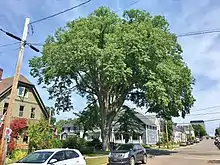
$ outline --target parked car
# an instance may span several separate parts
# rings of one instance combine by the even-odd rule
[[[187,146],[187,142],[180,142],[180,146]]]
[[[195,142],[198,143],[200,142],[200,138],[196,138]]]
[[[73,149],[46,149],[44,150],[39,150],[34,152],[30,154],[24,158],[13,164],[11,165],[25,165],[29,164],[34,165],[49,165],[47,164],[54,165],[59,165],[63,164],[68,165],[86,165],[86,163],[85,159],[79,150]]]
[[[130,165],[134,165],[139,162],[142,162],[142,164],[146,164],[147,162],[147,154],[145,148],[139,144],[120,144],[120,145],[109,153],[109,161],[108,165],[122,165],[126,164]]]

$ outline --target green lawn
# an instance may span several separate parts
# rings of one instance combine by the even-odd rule
[[[107,157],[101,157],[99,158],[88,158],[86,159],[87,165],[107,165],[108,159]]]

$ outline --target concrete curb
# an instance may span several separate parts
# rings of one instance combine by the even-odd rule
[[[86,159],[90,159],[101,158],[108,157],[108,155],[103,155],[101,156],[85,156]]]

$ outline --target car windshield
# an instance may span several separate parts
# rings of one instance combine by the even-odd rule
[[[17,162],[20,163],[40,163],[38,164],[43,163],[55,152],[35,152],[28,155],[28,156],[24,158]]]
[[[124,145],[120,145],[116,150],[130,150],[134,147],[133,146],[132,144],[122,144]]]

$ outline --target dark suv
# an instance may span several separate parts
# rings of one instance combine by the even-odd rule
[[[145,148],[143,147],[139,144],[120,144],[117,148],[113,149],[109,154],[109,164],[107,165],[134,165],[139,162],[142,162],[142,164],[146,164],[147,162],[147,154]]]

